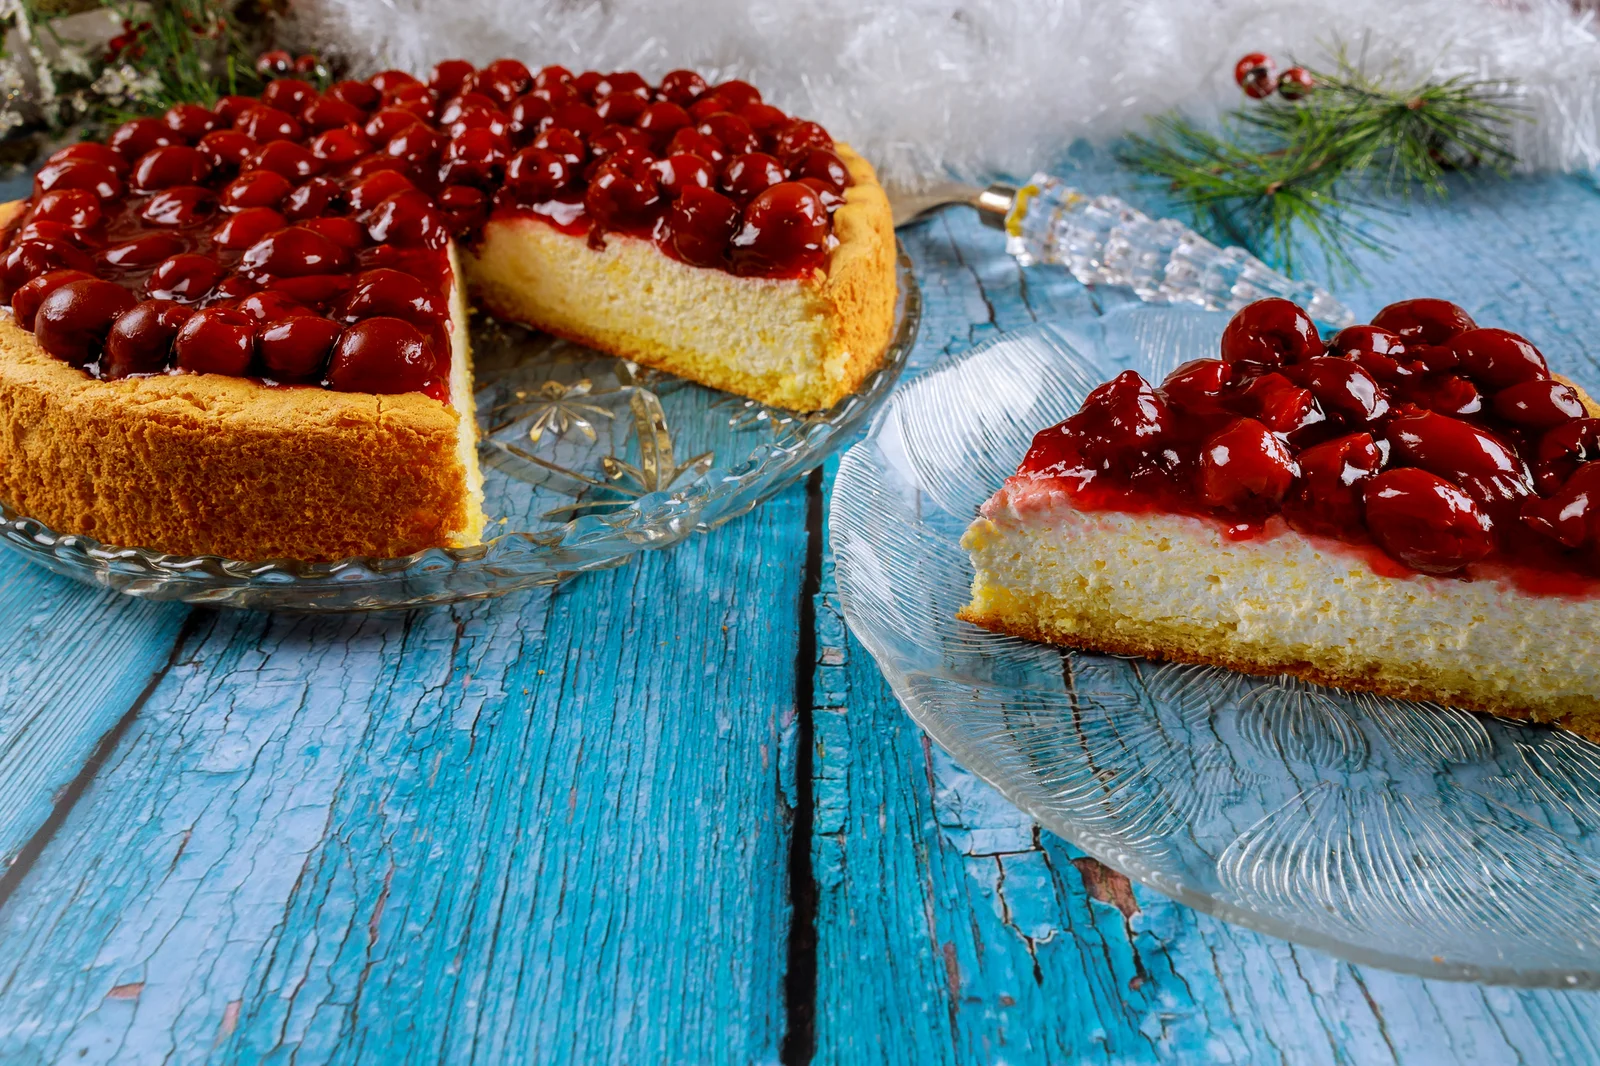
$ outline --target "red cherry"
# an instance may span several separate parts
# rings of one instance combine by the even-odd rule
[[[1201,449],[1199,494],[1206,504],[1217,508],[1234,509],[1257,503],[1275,503],[1282,500],[1300,471],[1287,446],[1262,423],[1251,418],[1241,418],[1210,438]]]
[[[1187,362],[1171,372],[1163,382],[1161,391],[1171,403],[1189,413],[1204,415],[1222,414],[1227,410],[1225,401],[1232,378],[1232,366],[1217,359],[1204,359]]]
[[[103,201],[119,199],[124,192],[124,185],[116,170],[104,164],[84,159],[68,159],[45,165],[36,175],[32,186],[35,199],[53,190],[84,190],[92,193]]]
[[[295,58],[292,69],[297,74],[308,76],[325,74],[325,71],[319,71],[321,64],[316,54],[301,54]]]
[[[330,85],[326,92],[328,97],[350,105],[367,113],[377,106],[381,99],[381,92],[363,82],[348,80],[343,80]]]
[[[142,302],[118,316],[108,334],[101,362],[101,377],[108,379],[120,379],[131,375],[157,373],[166,369],[175,337],[194,312],[193,308],[170,300],[155,299]]]
[[[1240,394],[1242,409],[1253,415],[1275,433],[1289,434],[1325,420],[1325,414],[1318,408],[1313,391],[1296,384],[1282,373],[1270,372],[1250,380]]]
[[[52,271],[67,269],[81,271],[92,276],[95,272],[95,263],[86,253],[68,241],[56,239],[21,240],[6,252],[3,267],[3,275],[0,279],[0,301],[9,302],[11,294],[22,285],[36,277]]]
[[[554,109],[548,101],[534,95],[526,95],[517,99],[511,106],[507,133],[516,144],[525,144],[531,141],[551,123]]]
[[[712,91],[698,98],[687,107],[692,121],[697,124],[717,114],[732,114],[735,110],[729,102]]]
[[[649,137],[651,150],[661,153],[677,132],[690,126],[692,120],[684,108],[670,101],[661,101],[644,108],[634,124],[637,129]]]
[[[262,169],[275,172],[294,181],[302,180],[322,172],[324,164],[306,146],[290,141],[274,141],[261,147],[251,154],[240,166],[242,173]]]
[[[829,217],[818,194],[808,187],[791,181],[770,187],[753,198],[744,210],[742,227],[730,244],[735,274],[763,276],[790,271],[807,259],[825,253],[830,229]]]
[[[428,197],[415,190],[392,194],[377,205],[367,222],[369,235],[375,243],[391,243],[401,247],[443,248],[447,242],[449,234],[439,214]]]
[[[1532,493],[1531,472],[1513,448],[1488,431],[1456,418],[1414,408],[1403,408],[1388,423],[1383,434],[1391,446],[1390,462],[1396,466],[1415,466],[1445,478],[1458,485],[1494,518],[1499,520],[1508,505],[1520,506],[1520,501]]]
[[[342,196],[343,190],[336,182],[324,177],[314,177],[291,191],[284,202],[282,210],[286,218],[292,221],[307,220],[321,216]]]
[[[686,108],[698,97],[704,94],[708,89],[707,82],[695,71],[678,69],[671,72],[664,76],[659,88],[661,98]]]
[[[761,141],[745,120],[731,113],[717,113],[700,122],[696,128],[699,133],[714,138],[726,148],[730,155],[736,156],[760,151]]]
[[[642,100],[648,100],[651,94],[650,86],[639,74],[629,71],[608,74],[597,82],[593,90],[594,97],[599,101],[619,94],[632,95]]]
[[[1330,343],[1331,350],[1357,362],[1377,380],[1385,384],[1391,384],[1419,373],[1409,362],[1402,362],[1406,357],[1405,343],[1399,335],[1382,328],[1368,325],[1354,325],[1337,332]]]
[[[711,91],[728,103],[731,110],[736,111],[754,104],[762,103],[761,92],[749,83],[741,80],[729,80],[714,86]]]
[[[706,267],[721,266],[725,263],[728,246],[738,228],[741,217],[739,206],[726,197],[701,185],[690,185],[681,189],[666,215],[662,242],[680,259],[692,265]]]
[[[82,248],[93,248],[102,246],[104,242],[100,234],[76,230],[63,224],[46,220],[36,220],[30,222],[17,231],[14,238],[16,242],[35,240],[53,240],[62,241]]]
[[[466,129],[451,139],[445,148],[443,160],[439,173],[440,182],[447,184],[467,184],[488,187],[498,186],[506,163],[506,141],[487,129]]]
[[[146,281],[145,291],[152,298],[194,303],[206,296],[223,274],[223,266],[211,256],[193,253],[174,255],[158,265]]]
[[[251,272],[262,272],[278,277],[298,277],[307,275],[336,273],[348,266],[350,259],[347,249],[319,233],[297,226],[281,230],[250,246],[241,260],[240,269]]]
[[[436,198],[437,205],[451,231],[459,235],[473,231],[487,221],[491,205],[488,195],[481,189],[464,185],[450,185],[442,189]]]
[[[558,65],[550,65],[541,69],[533,79],[534,90],[547,89],[559,85],[564,85],[571,82],[574,76],[568,68]]]
[[[298,141],[302,139],[304,131],[300,123],[291,115],[281,110],[263,105],[247,109],[235,119],[234,129],[263,144],[279,140]]]
[[[595,109],[597,114],[608,123],[632,127],[636,123],[649,106],[644,98],[628,93],[618,93],[601,99]]]
[[[232,129],[214,131],[205,135],[196,145],[217,170],[229,170],[241,164],[259,145],[251,138]]]
[[[158,147],[181,144],[184,139],[158,119],[140,118],[125,122],[116,129],[107,140],[108,145],[131,163],[146,153]]]
[[[777,159],[764,153],[756,152],[733,157],[724,168],[718,183],[720,190],[737,201],[744,202],[771,187],[785,181],[787,176]]]
[[[255,354],[257,324],[251,316],[235,308],[215,306],[196,312],[179,330],[173,346],[176,366],[191,372],[242,376],[248,372]]]
[[[505,186],[517,202],[532,205],[551,199],[569,183],[571,174],[568,163],[559,155],[543,148],[534,147],[521,150],[513,156],[507,164]]]
[[[1457,305],[1445,300],[1424,298],[1402,301],[1386,306],[1372,319],[1372,325],[1391,331],[1409,342],[1417,341],[1433,345],[1445,344],[1458,334],[1475,329],[1476,325],[1468,314]]]
[[[1270,371],[1288,363],[1299,362],[1321,354],[1324,349],[1313,323],[1305,312],[1287,299],[1271,298],[1257,301],[1243,308],[1231,318],[1221,338],[1221,357],[1225,362],[1243,364],[1247,367]]]
[[[1458,334],[1449,341],[1449,346],[1459,359],[1462,369],[1478,383],[1491,390],[1499,390],[1524,381],[1549,378],[1548,364],[1538,349],[1519,335],[1500,329],[1473,329]]]
[[[1329,356],[1321,356],[1284,368],[1281,373],[1290,380],[1309,389],[1325,412],[1338,416],[1350,425],[1366,425],[1384,417],[1390,410],[1389,400],[1379,384],[1361,365],[1352,360]]]
[[[352,219],[340,217],[321,217],[307,220],[299,223],[300,227],[323,235],[346,249],[353,251],[359,249],[366,244],[366,230]]]
[[[255,244],[268,234],[284,226],[287,222],[279,212],[265,207],[249,207],[237,212],[212,234],[212,240],[225,249],[243,249]]]
[[[226,276],[214,286],[211,296],[214,301],[240,300],[256,292],[262,287],[258,282],[241,273],[234,273]]]
[[[1535,477],[1537,490],[1542,494],[1549,495],[1569,478],[1579,465],[1600,460],[1600,418],[1582,418],[1567,422],[1547,431],[1539,440],[1536,452]]]
[[[408,110],[392,107],[385,107],[370,118],[363,127],[363,133],[373,144],[386,144],[403,130],[422,121],[418,116]]]
[[[805,121],[796,121],[778,129],[773,135],[772,154],[786,161],[811,148],[833,149],[835,142],[825,129],[815,122]]]
[[[327,379],[328,386],[339,391],[391,394],[423,390],[435,375],[435,363],[423,333],[408,321],[393,317],[374,317],[357,322],[344,330],[334,346]]]
[[[1367,482],[1364,494],[1367,525],[1376,541],[1388,554],[1420,572],[1438,574],[1451,574],[1487,555],[1493,549],[1492,522],[1467,493],[1449,481],[1423,469],[1403,468],[1386,471]]]
[[[415,77],[407,72],[393,69],[387,69],[367,78],[367,84],[381,93],[390,94],[405,87],[422,85],[420,81]]]
[[[1241,58],[1235,66],[1235,81],[1246,94],[1253,98],[1260,99],[1270,95],[1276,85],[1276,70],[1274,61],[1263,53],[1250,53]]]
[[[607,162],[591,184],[584,198],[585,211],[603,228],[615,228],[644,225],[653,220],[663,203],[659,185],[648,163],[638,159],[625,159],[619,156]]]
[[[710,188],[713,183],[713,170],[701,157],[687,154],[679,154],[655,161],[651,165],[664,194],[670,198],[677,199],[687,188],[694,187],[704,189]]]
[[[210,218],[216,210],[216,195],[211,189],[204,186],[180,186],[164,190],[149,199],[140,212],[140,218],[155,225],[182,228],[198,225]]]
[[[401,173],[394,171],[381,171],[363,178],[350,187],[347,193],[347,199],[352,212],[361,213],[375,208],[382,200],[397,193],[416,190],[414,184]]]
[[[349,324],[365,318],[384,316],[404,319],[421,328],[429,329],[447,317],[446,303],[414,276],[392,269],[380,268],[365,271],[356,277],[354,286],[332,312],[334,318]]]
[[[420,170],[432,170],[447,142],[442,135],[421,123],[403,129],[384,146],[384,153],[403,161]]]
[[[112,282],[92,279],[69,282],[54,290],[41,303],[36,313],[34,331],[39,344],[53,356],[74,366],[85,367],[99,359],[108,333],[116,318],[135,304],[135,298],[128,290]]]
[[[1017,472],[1023,476],[1076,478],[1086,484],[1103,473],[1130,474],[1159,449],[1174,429],[1174,417],[1164,398],[1136,372],[1126,371],[1090,392],[1079,411],[1067,420],[1037,433]]]
[[[652,160],[649,136],[633,128],[617,125],[608,125],[589,139],[591,163],[587,170],[597,174],[599,165],[618,153],[629,152],[634,157]]]
[[[492,97],[483,93],[469,90],[449,100],[443,107],[438,116],[439,124],[445,126],[460,121],[463,115],[474,109],[478,109],[494,112],[499,110],[498,101]]]
[[[364,157],[345,169],[344,179],[354,181],[384,171],[393,171],[409,178],[417,174],[404,160],[379,152]]]
[[[312,140],[309,146],[312,154],[326,163],[334,166],[352,162],[372,152],[374,145],[364,134],[346,127],[323,132]]]
[[[261,99],[264,104],[290,114],[296,113],[317,94],[307,82],[294,78],[277,78],[268,82],[261,94]]]
[[[777,131],[793,120],[782,111],[770,105],[758,102],[746,105],[735,110],[736,114],[747,122],[757,135],[764,138],[775,135]]]
[[[213,112],[203,107],[189,103],[181,103],[169,108],[162,117],[163,123],[186,142],[193,143],[218,127],[219,120]]]
[[[342,128],[349,125],[359,125],[365,122],[367,113],[360,108],[329,96],[316,96],[307,102],[297,113],[307,129],[320,132]]]
[[[1565,548],[1576,549],[1600,541],[1600,463],[1589,463],[1577,469],[1565,483],[1557,488],[1548,499],[1532,498],[1525,502],[1521,514],[1522,521],[1530,528],[1557,541]]]
[[[568,104],[555,109],[552,116],[552,128],[568,130],[582,138],[590,137],[604,128],[605,122],[593,107],[583,104]]]
[[[120,176],[125,176],[131,171],[131,164],[123,155],[104,144],[93,142],[81,142],[58,149],[46,159],[46,164],[74,160],[99,163],[110,167]]]
[[[701,133],[693,129],[685,128],[676,132],[669,142],[667,152],[669,156],[688,154],[699,157],[715,168],[720,167],[730,156],[725,146],[715,138]]]
[[[314,313],[304,303],[286,292],[270,290],[262,290],[250,294],[239,300],[237,308],[258,323],[293,315]]]
[[[439,99],[449,99],[459,92],[465,80],[476,72],[474,65],[467,61],[459,59],[446,59],[433,66],[427,85]]]
[[[354,284],[354,279],[347,273],[336,273],[273,278],[265,294],[282,296],[308,308],[324,309],[347,294]]]
[[[458,117],[444,124],[446,134],[450,137],[455,137],[469,129],[482,129],[490,132],[499,137],[509,137],[511,122],[508,116],[496,107],[477,105],[469,105],[462,108]]]
[[[1473,415],[1483,410],[1483,397],[1470,380],[1455,374],[1428,374],[1404,380],[1394,387],[1399,399],[1441,414],[1453,416]]]
[[[228,95],[220,98],[212,110],[220,126],[226,126],[230,127],[240,114],[252,107],[257,106],[259,102],[256,98],[237,95]]]
[[[11,298],[12,315],[15,322],[26,330],[33,331],[38,309],[45,299],[57,289],[69,283],[94,279],[92,275],[79,270],[56,270],[36,277],[16,289]]]
[[[854,183],[845,163],[838,153],[830,149],[812,148],[794,156],[792,174],[795,179],[812,178],[822,181],[835,190],[841,192]]]
[[[1568,421],[1584,418],[1586,411],[1577,393],[1571,386],[1551,380],[1531,379],[1509,387],[1496,394],[1493,400],[1493,409],[1498,416],[1513,424],[1535,430],[1547,430]]]
[[[32,219],[57,222],[75,229],[93,229],[101,223],[103,216],[99,198],[93,193],[83,189],[61,189],[46,193],[34,202]]]
[[[247,172],[225,186],[221,194],[221,204],[224,210],[236,211],[252,207],[277,207],[292,190],[293,186],[289,178],[275,171],[262,169]]]
[[[265,51],[258,56],[255,66],[257,73],[265,76],[289,73],[293,68],[293,59],[288,51],[280,49]]]
[[[1307,449],[1297,456],[1301,476],[1283,502],[1284,516],[1292,527],[1303,532],[1332,536],[1348,536],[1364,527],[1364,486],[1383,466],[1382,452],[1371,434],[1363,432],[1336,438]]]
[[[319,379],[331,351],[341,332],[339,325],[325,318],[309,314],[299,314],[275,320],[260,330],[258,344],[261,360],[268,377],[281,382],[305,382]]]
[[[495,89],[496,94],[501,101],[507,103],[530,90],[534,83],[533,76],[524,64],[514,59],[502,58],[489,63],[479,75],[480,82]]]
[[[151,267],[170,257],[186,251],[190,244],[182,238],[167,232],[151,232],[107,247],[96,257],[104,264],[123,269],[134,269]]]
[[[579,137],[569,130],[553,127],[541,133],[533,142],[533,147],[546,150],[560,157],[574,174],[581,169],[587,158],[587,150]]]

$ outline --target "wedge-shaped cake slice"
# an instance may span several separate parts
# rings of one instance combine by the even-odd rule
[[[1155,388],[1130,371],[1093,391],[1075,416],[1040,432],[1018,470],[983,507],[962,540],[976,570],[971,601],[960,617],[989,629],[1068,646],[1221,666],[1256,674],[1287,673],[1322,683],[1559,724],[1600,740],[1600,506],[1600,415],[1578,389],[1552,375],[1538,349],[1514,333],[1477,327],[1459,307],[1438,300],[1412,300],[1386,307],[1370,325],[1348,327],[1325,344],[1303,312],[1285,301],[1269,299],[1239,311],[1224,333],[1218,358],[1186,363]]]

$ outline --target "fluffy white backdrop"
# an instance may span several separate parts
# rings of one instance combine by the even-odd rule
[[[1532,122],[1517,124],[1517,152],[1528,168],[1581,168],[1600,164],[1600,39],[1592,14],[1577,14],[1566,0],[902,0],[320,0],[293,0],[302,38],[368,72],[389,65],[416,70],[453,55],[481,62],[507,54],[536,67],[553,62],[579,69],[636,69],[650,77],[681,65],[754,82],[777,105],[813,118],[860,148],[891,178],[907,180],[945,170],[964,175],[1025,174],[1053,160],[1076,136],[1105,139],[1175,105],[1203,114],[1242,100],[1230,76],[1236,57],[1251,50],[1316,61],[1332,38],[1366,43],[1373,63],[1419,72],[1516,79]]]

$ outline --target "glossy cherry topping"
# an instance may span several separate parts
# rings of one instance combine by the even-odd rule
[[[471,239],[496,218],[531,217],[602,247],[613,234],[652,241],[666,254],[689,264],[760,277],[793,278],[824,268],[835,243],[831,220],[853,179],[826,129],[785,115],[742,80],[712,85],[693,71],[672,71],[655,85],[633,72],[574,72],[503,59],[479,69],[462,60],[444,61],[423,80],[398,70],[318,88],[291,57],[279,56],[262,68],[271,79],[260,98],[226,96],[212,109],[186,104],[120,125],[104,143],[81,143],[56,151],[37,174],[29,208],[11,225],[0,260],[0,297],[54,355],[108,379],[156,373],[210,372],[373,392],[421,390],[442,396],[449,373],[447,242]],[[1535,385],[1495,399],[1529,433],[1555,424],[1573,397]],[[1283,385],[1353,411],[1372,401],[1363,379],[1324,370]],[[1514,374],[1519,353],[1482,338],[1459,358],[1492,362],[1497,373]],[[1267,426],[1293,416],[1275,392],[1248,413]],[[1539,469],[1572,463],[1565,451]]]
[[[1388,306],[1368,325],[1350,326],[1324,341],[1303,311],[1286,301],[1269,298],[1236,313],[1222,335],[1219,357],[1184,363],[1155,387],[1130,370],[1094,390],[1071,418],[1038,433],[1017,475],[1055,481],[1079,508],[1196,514],[1221,523],[1232,538],[1259,535],[1278,519],[1306,534],[1337,539],[1387,557],[1395,571],[1471,577],[1508,574],[1532,590],[1558,593],[1600,589],[1600,428],[1574,387],[1553,377],[1542,354],[1526,339],[1504,330],[1478,327],[1462,309],[1443,300],[1412,300]]]

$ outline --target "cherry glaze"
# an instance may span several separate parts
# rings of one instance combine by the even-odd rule
[[[106,378],[188,370],[366,390],[444,392],[449,370],[447,242],[452,237],[470,241],[494,220],[528,217],[603,246],[610,234],[653,241],[665,255],[696,266],[770,278],[801,277],[825,265],[834,242],[831,219],[852,180],[826,129],[788,116],[742,80],[710,85],[694,71],[672,71],[655,86],[634,72],[583,72],[499,60],[479,70],[461,60],[444,61],[423,80],[397,70],[315,89],[312,64],[274,53],[261,58],[270,81],[259,99],[228,96],[209,109],[187,103],[119,126],[104,143],[81,143],[56,151],[36,176],[29,208],[11,227],[0,260],[0,297],[53,354]],[[1549,424],[1568,397],[1534,388],[1508,394],[1501,403],[1529,428]],[[1321,379],[1294,388],[1339,390]],[[1572,460],[1563,453],[1544,464],[1552,470]]]
[[[1052,481],[1081,509],[1188,513],[1221,523],[1230,537],[1262,535],[1280,519],[1306,535],[1336,539],[1382,564],[1380,573],[1506,577],[1531,592],[1600,595],[1600,419],[1588,417],[1577,390],[1552,378],[1543,355],[1526,339],[1504,330],[1478,327],[1462,309],[1442,300],[1411,300],[1386,307],[1370,325],[1350,326],[1324,342],[1300,308],[1274,298],[1251,304],[1234,316],[1223,333],[1219,357],[1178,366],[1158,387],[1129,370],[1091,392],[1076,415],[1037,434],[1017,476]]]

